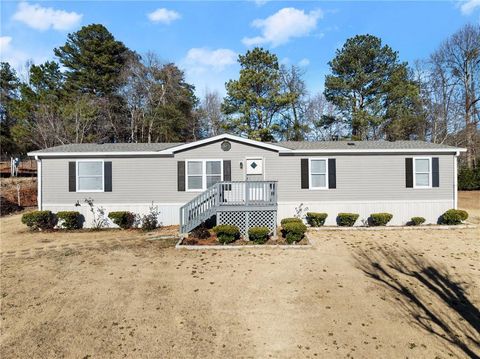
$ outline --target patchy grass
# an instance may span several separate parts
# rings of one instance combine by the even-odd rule
[[[480,301],[480,229],[425,230],[358,232],[350,231],[309,233],[314,248],[300,251],[276,249],[244,249],[237,251],[180,251],[173,248],[173,240],[146,240],[160,234],[124,231],[31,233],[19,224],[20,215],[0,218],[2,252],[0,277],[1,321],[0,358],[97,357],[265,358],[398,357],[423,358],[474,357],[480,355],[479,313]],[[459,203],[471,213],[478,208],[470,193]],[[3,252],[8,247],[16,253]],[[41,240],[53,241],[44,245]],[[66,244],[81,242],[79,246]]]
[[[464,209],[469,213],[469,217],[468,222],[474,223],[476,224],[480,224],[480,191],[460,191],[458,194],[458,205],[459,209]]]

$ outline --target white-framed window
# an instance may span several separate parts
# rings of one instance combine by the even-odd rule
[[[318,189],[328,189],[328,159],[324,158],[309,158],[309,188],[317,190]]]
[[[76,163],[76,192],[104,192],[104,160],[77,160]]]
[[[432,161],[431,157],[415,157],[413,160],[414,185],[414,188],[432,188]]]
[[[200,160],[186,160],[186,191],[203,191],[214,184],[223,180],[223,161],[214,159],[203,160],[199,159]]]

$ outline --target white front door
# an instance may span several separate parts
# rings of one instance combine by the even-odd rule
[[[265,167],[264,158],[260,157],[250,157],[245,159],[245,177],[246,181],[251,182],[246,184],[247,188],[246,193],[249,202],[256,201],[264,201],[266,192],[263,183],[256,183],[252,181],[264,181],[264,171]]]

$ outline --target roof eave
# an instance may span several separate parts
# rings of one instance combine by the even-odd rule
[[[437,148],[409,149],[298,149],[294,149],[283,151],[279,151],[279,154],[296,154],[303,153],[301,154],[332,153],[396,153],[433,153],[431,152],[445,153],[466,152],[466,148],[455,148]]]
[[[111,152],[100,152],[102,151],[94,152],[49,152],[34,151],[26,154],[32,157],[74,157],[83,156],[87,157],[96,156],[125,156],[146,155],[148,156],[153,155],[162,155],[161,151],[133,151]]]

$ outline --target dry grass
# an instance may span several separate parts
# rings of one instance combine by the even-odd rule
[[[473,223],[480,224],[480,191],[460,191],[458,194],[458,207],[461,209],[467,210],[469,214],[469,222]]]
[[[18,225],[19,215],[0,219],[2,248],[17,248],[16,252],[4,254],[1,259],[1,340],[0,357],[5,358],[103,357],[222,358],[332,358],[341,357],[370,358],[444,358],[480,355],[480,245],[478,229],[353,232],[312,232],[313,249],[301,250],[243,249],[227,251],[197,251],[175,250],[171,240],[147,241],[143,234],[130,237],[127,231],[102,231],[100,243],[95,232],[75,233],[44,233],[33,235]],[[465,198],[460,201],[470,212],[478,210],[476,202]],[[25,249],[32,245],[45,247],[41,250]],[[61,246],[70,243],[83,242],[79,245]],[[47,244],[40,243],[42,239],[52,240]]]

